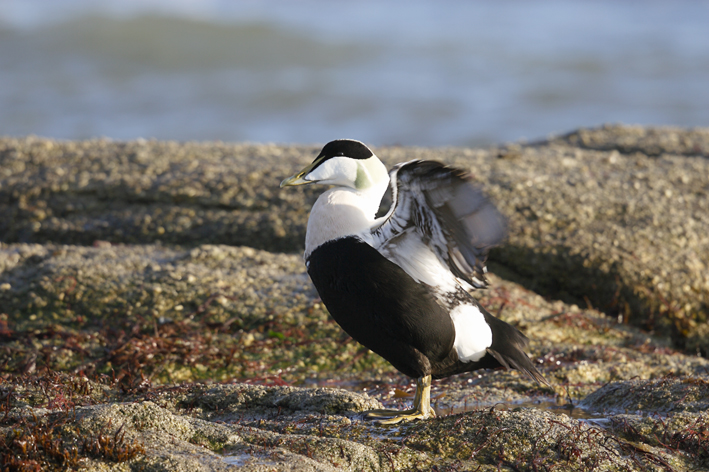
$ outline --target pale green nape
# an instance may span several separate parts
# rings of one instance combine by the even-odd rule
[[[354,182],[354,188],[358,190],[363,190],[371,187],[376,183],[377,175],[377,164],[382,165],[374,156],[367,159],[357,161],[357,167],[356,178]]]

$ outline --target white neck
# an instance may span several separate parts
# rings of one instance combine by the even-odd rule
[[[345,187],[335,187],[324,192],[317,200],[313,206],[309,218],[307,228],[304,258],[307,260],[313,250],[326,242],[347,236],[356,235],[368,242],[379,206],[388,184],[388,179],[363,190],[357,190]]]

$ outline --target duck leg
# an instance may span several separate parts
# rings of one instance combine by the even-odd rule
[[[365,418],[377,420],[380,424],[389,425],[411,421],[417,419],[425,419],[435,417],[435,412],[430,405],[431,375],[427,375],[416,380],[416,391],[412,408],[407,410],[378,409],[365,412]]]

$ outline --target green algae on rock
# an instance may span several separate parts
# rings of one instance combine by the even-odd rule
[[[321,371],[331,371],[344,364],[352,371],[392,371],[390,366],[349,339],[327,315],[308,280],[298,256],[273,254],[245,247],[203,246],[189,249],[169,248],[157,245],[92,247],[18,244],[0,247],[0,263],[5,269],[0,275],[0,280],[7,288],[0,293],[4,324],[9,332],[0,359],[12,370],[21,372],[41,368],[90,374],[111,373],[132,382],[146,376],[154,381],[171,382],[201,379],[258,378],[265,372],[298,378]]]
[[[36,369],[82,372],[87,375],[106,374],[123,378],[127,386],[139,385],[143,377],[158,383],[201,380],[256,379],[290,382],[324,378],[374,380],[394,375],[392,366],[349,339],[328,316],[308,280],[299,256],[274,254],[249,248],[205,245],[192,248],[172,248],[159,245],[93,247],[13,244],[0,247],[1,283],[10,287],[0,292],[6,333],[0,358],[10,371],[30,372]],[[491,275],[492,287],[480,293],[482,304],[520,328],[533,340],[530,350],[556,382],[568,385],[574,395],[583,396],[607,381],[702,373],[709,365],[705,359],[678,354],[656,339],[617,322],[596,311],[547,300],[519,286]],[[533,387],[519,379],[521,392]],[[497,373],[481,380],[499,378]]]

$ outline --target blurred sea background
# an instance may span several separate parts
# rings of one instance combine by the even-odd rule
[[[521,139],[534,140],[580,127],[619,122],[648,125],[709,126],[709,2],[684,0],[475,1],[463,0],[420,1],[192,0],[0,0],[0,136],[36,135],[64,139],[104,137],[126,141],[140,137],[182,141],[209,140],[296,143],[321,143],[346,136],[377,145],[480,145]]]

